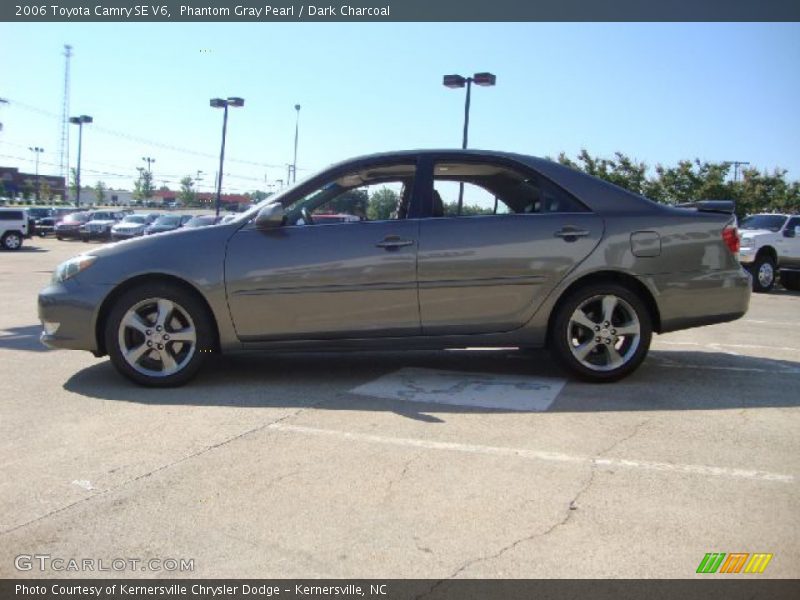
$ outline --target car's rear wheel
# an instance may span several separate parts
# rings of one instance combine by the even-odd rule
[[[195,295],[178,286],[164,283],[152,283],[137,287],[125,293],[117,300],[108,317],[105,329],[105,344],[112,362],[119,372],[138,384],[154,387],[165,387],[182,385],[196,375],[206,355],[212,347],[213,337],[212,321],[205,306]]]
[[[632,373],[643,361],[648,351],[652,335],[652,325],[649,311],[639,296],[626,287],[616,284],[589,284],[572,292],[559,306],[552,322],[550,345],[555,357],[568,369],[583,379],[596,382],[616,381]]]
[[[9,250],[19,250],[21,247],[23,242],[22,235],[16,232],[7,232],[2,239],[2,245],[4,249]]]
[[[753,291],[759,293],[764,293],[768,292],[773,288],[775,281],[775,263],[771,256],[767,254],[761,254],[753,264],[752,270],[753,280]]]

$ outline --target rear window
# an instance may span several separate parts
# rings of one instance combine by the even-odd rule
[[[0,211],[0,220],[5,221],[15,221],[24,220],[24,215],[22,211]]]

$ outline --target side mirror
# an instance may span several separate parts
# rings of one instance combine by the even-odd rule
[[[255,220],[256,227],[259,229],[271,229],[279,227],[283,225],[285,217],[285,212],[283,206],[279,203],[271,203],[261,209],[258,213]]]

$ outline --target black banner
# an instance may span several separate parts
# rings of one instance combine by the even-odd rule
[[[329,600],[558,600],[562,599],[623,600],[627,599],[668,600],[791,600],[800,597],[800,582],[796,580],[765,580],[753,575],[731,578],[712,575],[707,578],[691,580],[363,580],[191,580],[113,580],[109,579],[35,580],[0,580],[0,597],[4,600],[123,600],[127,599],[178,600],[262,600],[274,598]]]
[[[0,3],[0,20],[12,22],[194,22],[330,22],[334,21],[401,22],[609,21],[632,22],[655,21],[800,21],[800,2],[793,0],[670,0],[662,3],[649,0],[345,0],[341,2],[312,4],[296,0],[162,0],[148,4],[127,0],[18,0]]]

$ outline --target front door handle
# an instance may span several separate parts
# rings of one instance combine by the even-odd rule
[[[404,239],[399,236],[391,235],[393,236],[388,236],[382,241],[376,244],[376,247],[383,248],[387,250],[391,250],[412,245],[414,244],[414,241],[409,239]]]
[[[555,237],[559,237],[567,241],[575,241],[576,238],[589,236],[590,234],[589,230],[574,228],[576,227],[566,226],[560,230],[555,232],[554,235]]]

